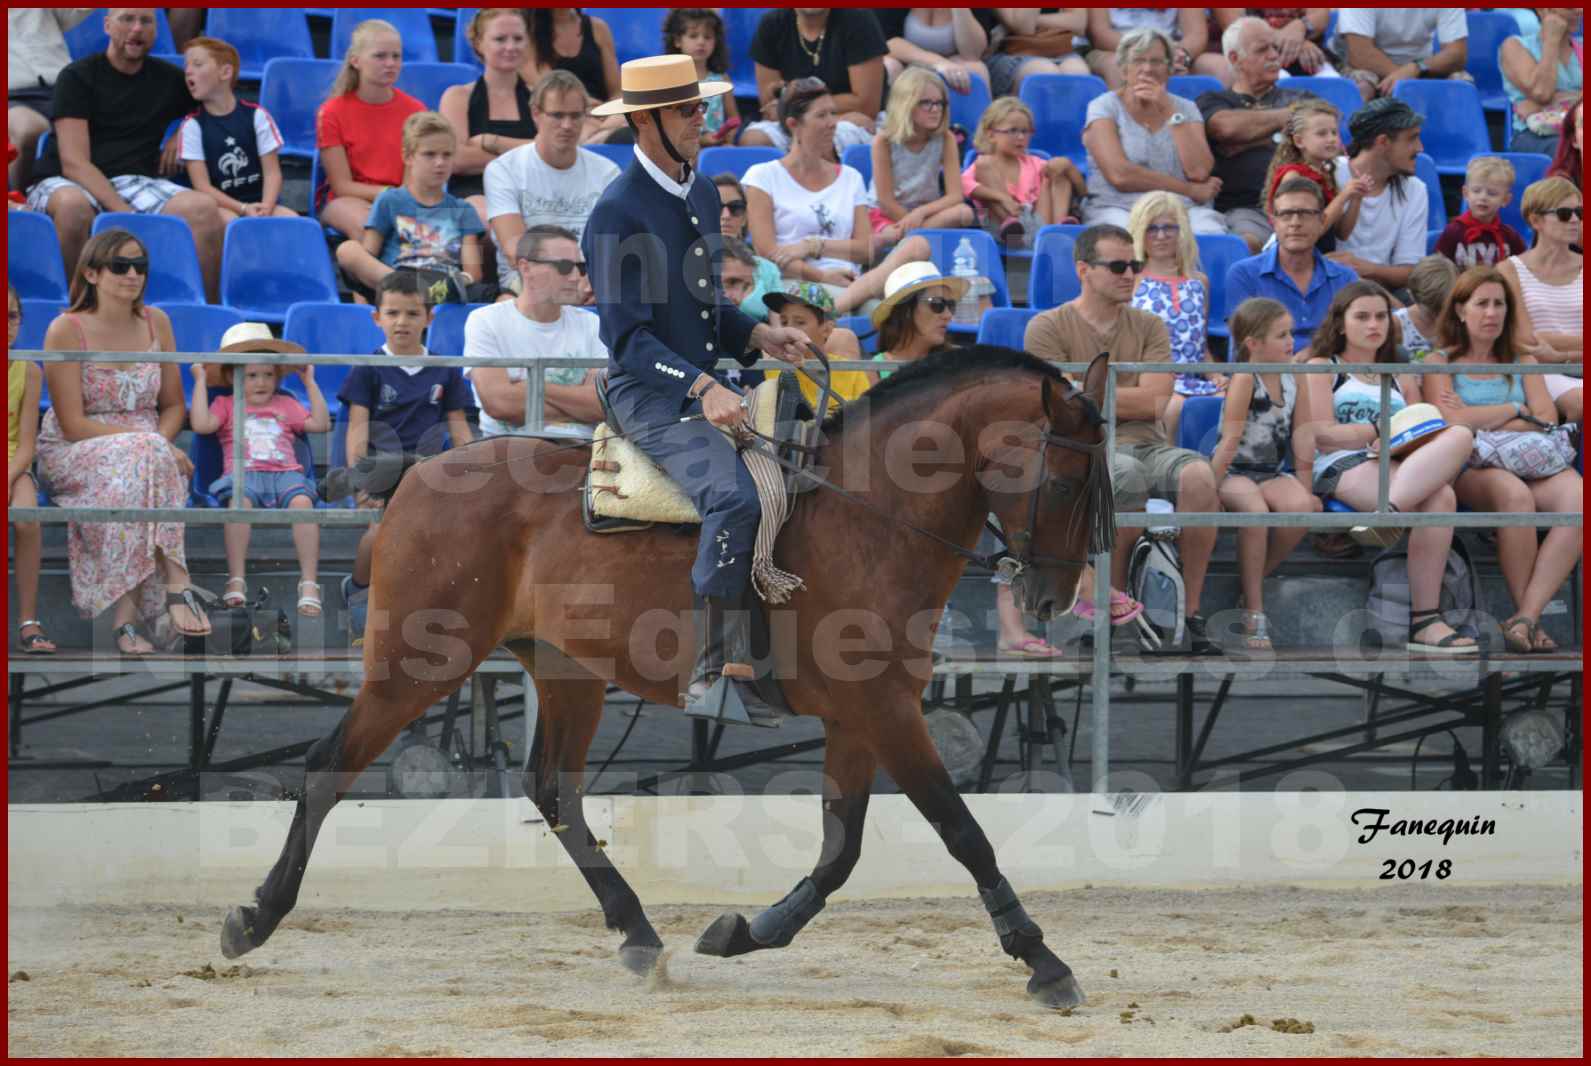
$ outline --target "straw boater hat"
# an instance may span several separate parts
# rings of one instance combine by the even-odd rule
[[[241,322],[227,329],[221,339],[218,353],[244,353],[263,352],[297,354],[305,354],[305,348],[292,342],[274,339],[267,324],[252,322]],[[207,384],[231,384],[235,365],[229,365],[207,367]],[[291,368],[283,364],[275,367],[278,380]]]
[[[945,275],[931,262],[919,261],[904,264],[892,271],[886,281],[884,298],[871,312],[871,321],[876,328],[881,328],[895,307],[905,300],[925,289],[942,286],[951,289],[953,298],[959,300],[970,285],[966,279]]]
[[[678,54],[643,58],[625,62],[621,68],[621,94],[618,99],[596,106],[591,113],[599,117],[625,114],[685,103],[723,95],[734,90],[731,83],[719,81],[697,81],[694,61],[689,56]]]
[[[1388,451],[1391,456],[1401,458],[1428,442],[1431,437],[1447,428],[1447,423],[1438,407],[1428,403],[1415,403],[1402,408],[1391,416],[1389,428],[1390,436]]]

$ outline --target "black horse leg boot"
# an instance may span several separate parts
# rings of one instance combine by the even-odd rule
[[[750,638],[750,612],[745,604],[714,597],[699,598],[697,604],[702,626],[699,655],[686,696],[686,715],[731,723],[775,727],[783,724],[780,713],[761,699],[755,691]]]

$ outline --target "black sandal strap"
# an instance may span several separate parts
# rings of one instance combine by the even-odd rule
[[[1409,638],[1410,642],[1423,644],[1432,642],[1414,640],[1416,635],[1437,621],[1447,625],[1439,609],[1424,611],[1411,611],[1410,619]],[[1440,648],[1450,647],[1469,639],[1455,629],[1451,634],[1435,641],[1433,646]]]
[[[168,592],[166,599],[167,608],[181,604],[189,608],[204,627],[200,632],[188,632],[173,623],[178,633],[184,637],[200,637],[208,635],[211,630],[208,614],[195,595],[191,585],[176,593]]]

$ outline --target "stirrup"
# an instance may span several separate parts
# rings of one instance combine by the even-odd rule
[[[748,709],[747,694],[756,705],[762,705],[754,691],[742,692],[742,685],[750,686],[750,680],[741,681],[725,673],[714,680],[700,700],[687,704],[684,713],[688,716],[732,724],[779,728],[782,724],[782,717],[776,713],[771,716],[753,716]],[[734,669],[737,664],[730,664],[726,669]]]

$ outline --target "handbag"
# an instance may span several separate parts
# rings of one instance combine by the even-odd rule
[[[455,268],[431,266],[427,267],[408,267],[398,268],[416,274],[421,286],[429,295],[429,303],[434,306],[449,303],[490,303],[499,295],[498,287],[495,281],[471,282],[463,272]]]
[[[989,34],[989,45],[984,58],[1001,51],[1006,54],[1052,58],[1056,58],[1074,53],[1074,31],[1062,29],[1046,29],[1030,34],[1014,34],[1006,30],[1004,26],[998,26]]]
[[[1475,467],[1504,469],[1527,481],[1550,477],[1570,467],[1575,457],[1575,450],[1565,426],[1538,431],[1481,430],[1476,433],[1471,462]]]

